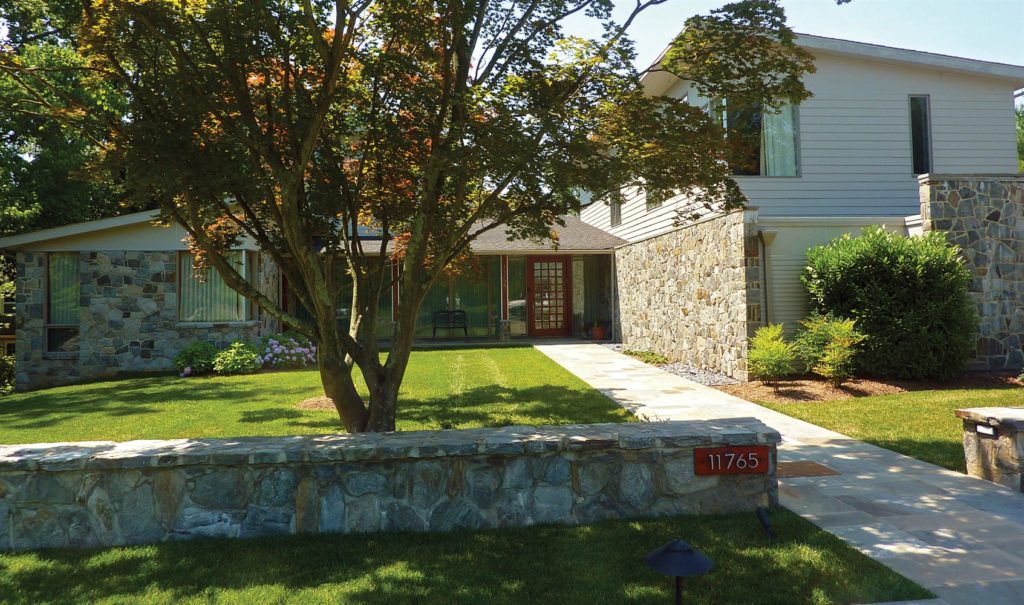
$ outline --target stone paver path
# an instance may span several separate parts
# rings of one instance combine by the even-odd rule
[[[793,418],[671,374],[595,344],[536,344],[536,348],[641,418],[670,420],[755,417],[782,433],[779,461],[813,461],[838,471],[839,475],[780,479],[780,503],[941,597],[930,604],[1024,604],[1024,494],[886,450]]]

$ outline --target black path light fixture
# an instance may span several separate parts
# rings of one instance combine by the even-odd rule
[[[768,511],[765,507],[758,507],[756,511],[756,515],[765,533],[766,537],[769,542],[772,542],[776,536],[772,528],[771,522]]]
[[[675,578],[675,605],[682,605],[682,578],[687,577],[692,577],[706,574],[713,566],[713,561],[702,553],[683,540],[675,539],[647,554],[644,559],[645,564],[652,570]]]

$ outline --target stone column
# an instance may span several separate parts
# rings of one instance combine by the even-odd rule
[[[1024,335],[1024,240],[1024,175],[923,175],[918,179],[923,231],[944,231],[949,242],[959,246],[966,265],[972,274],[971,293],[977,304],[979,322],[975,358],[970,365],[974,369],[1021,369],[1024,365],[1022,342]]]

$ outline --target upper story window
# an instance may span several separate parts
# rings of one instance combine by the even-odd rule
[[[77,252],[48,253],[47,262],[47,311],[46,348],[47,352],[76,352],[79,348],[79,318],[80,296],[79,257]]]
[[[912,147],[913,169],[914,174],[918,175],[932,172],[932,157],[930,123],[930,104],[928,95],[913,95],[909,96],[910,106],[911,141]]]
[[[193,266],[193,254],[183,253],[179,255],[180,292],[179,297],[179,320],[189,322],[242,321],[248,318],[248,302],[246,298],[229,287],[218,272],[212,268],[206,272],[205,279],[200,280]],[[241,252],[231,252],[228,259],[243,276],[247,276],[248,255]]]
[[[614,227],[620,225],[622,220],[621,217],[621,202],[614,200],[609,201],[610,221],[610,226]]]
[[[798,176],[798,154],[796,109],[791,103],[785,103],[776,110],[766,110],[761,103],[747,104],[731,103],[726,99],[713,104],[715,115],[726,132],[727,140],[727,160],[734,174],[740,176]]]

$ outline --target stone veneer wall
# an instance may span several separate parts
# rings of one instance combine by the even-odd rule
[[[0,550],[135,544],[204,537],[245,537],[320,532],[438,531],[556,523],[575,524],[617,518],[738,512],[776,504],[775,450],[780,434],[750,418],[726,420],[535,427],[299,437],[46,444],[0,446]],[[694,476],[694,446],[768,444],[772,452],[768,474]]]
[[[762,322],[762,289],[760,247],[757,234],[755,209],[748,209],[700,221],[665,234],[624,246],[616,250],[617,309],[615,314],[617,333],[626,347],[653,351],[699,368],[723,373],[742,380],[747,376],[747,339]]]
[[[173,370],[172,358],[183,348],[195,340],[207,340],[222,348],[235,339],[253,340],[266,328],[262,320],[216,323],[178,322],[177,252],[103,251],[80,253],[80,303],[79,352],[46,353],[45,348],[47,257],[46,252],[21,252],[17,253],[16,388],[23,389],[51,386],[128,372],[148,372]],[[261,283],[276,284],[276,265],[265,259],[261,264]]]
[[[946,232],[949,241],[961,247],[963,257],[973,276],[971,290],[977,305],[980,320],[975,359],[970,366],[976,369],[1019,369],[1024,367],[1022,344],[1024,337],[1024,175],[923,175],[920,180],[921,215],[924,231],[937,230]]]

